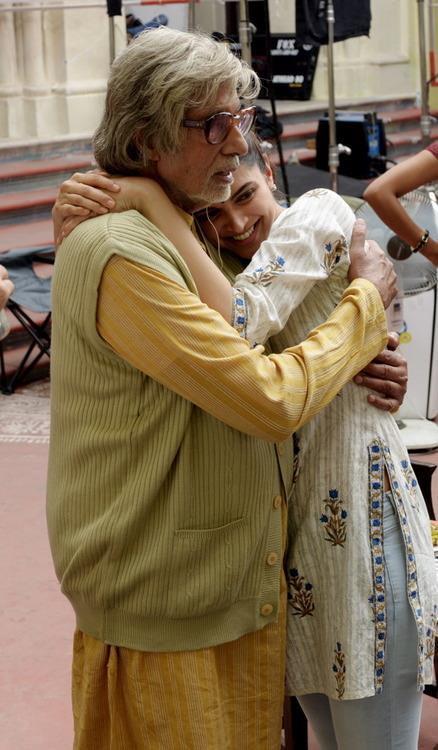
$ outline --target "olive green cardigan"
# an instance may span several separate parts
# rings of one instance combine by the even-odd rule
[[[105,264],[114,253],[146,265],[196,292],[191,274],[171,244],[149,223],[133,211],[121,215],[99,218],[80,226],[62,246],[57,257],[53,289],[52,388],[52,427],[49,466],[47,515],[51,547],[62,590],[74,606],[78,628],[103,641],[135,649],[163,651],[196,649],[232,640],[260,628],[277,618],[282,557],[280,495],[286,496],[291,484],[292,450],[288,441],[281,452],[272,444],[234,430],[139,371],[116,355],[96,332],[96,309],[99,283]]]

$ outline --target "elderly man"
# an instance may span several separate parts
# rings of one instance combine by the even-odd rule
[[[352,248],[352,281],[334,314],[301,345],[269,356],[259,347],[252,350],[221,317],[200,302],[192,277],[174,246],[149,222],[133,210],[88,220],[75,229],[58,251],[53,286],[52,425],[48,488],[48,524],[56,571],[77,616],[73,663],[73,702],[75,722],[75,748],[79,750],[180,748],[225,750],[279,748],[284,674],[285,590],[282,571],[287,496],[292,484],[292,433],[331,400],[344,384],[384,347],[387,337],[384,309],[395,293],[393,273],[380,251],[360,252],[364,240],[359,231]],[[117,174],[145,174],[156,178],[185,213],[227,198],[253,115],[239,104],[258,95],[258,77],[223,46],[203,36],[161,29],[141,35],[115,62],[109,82],[105,113],[95,137],[95,155],[101,167]]]

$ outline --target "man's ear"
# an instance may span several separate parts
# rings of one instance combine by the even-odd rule
[[[147,148],[146,150],[147,152],[148,160],[158,162],[160,158],[159,152],[154,148]]]
[[[149,161],[159,161],[159,154],[156,148],[146,146],[143,140],[141,131],[137,131],[133,136],[133,140],[136,148],[139,154],[146,152],[146,156]]]

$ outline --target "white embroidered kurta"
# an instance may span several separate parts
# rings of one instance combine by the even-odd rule
[[[437,586],[428,514],[393,416],[368,405],[366,391],[351,383],[299,433],[299,474],[289,503],[288,608],[288,651],[287,690],[295,695],[319,692],[336,699],[356,699],[382,692],[385,676],[386,620],[386,589],[382,519],[384,470],[388,475],[406,547],[407,590],[418,633],[418,689],[431,680],[437,610]],[[236,278],[234,297],[234,325],[252,344],[264,342],[270,335],[282,331],[273,342],[277,350],[303,340],[311,330],[329,316],[347,285],[348,249],[355,215],[340,197],[328,190],[314,190],[301,197],[274,222],[271,233],[245,271]]]

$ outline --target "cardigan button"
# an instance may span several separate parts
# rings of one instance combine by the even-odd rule
[[[267,565],[272,566],[276,564],[278,559],[278,557],[277,553],[273,552],[270,552],[267,556],[266,561]]]
[[[269,604],[265,604],[261,607],[260,612],[262,616],[269,616],[273,611],[273,605]]]
[[[274,497],[273,502],[273,506],[275,509],[279,509],[280,508],[282,503],[282,499],[280,495],[278,495]]]

